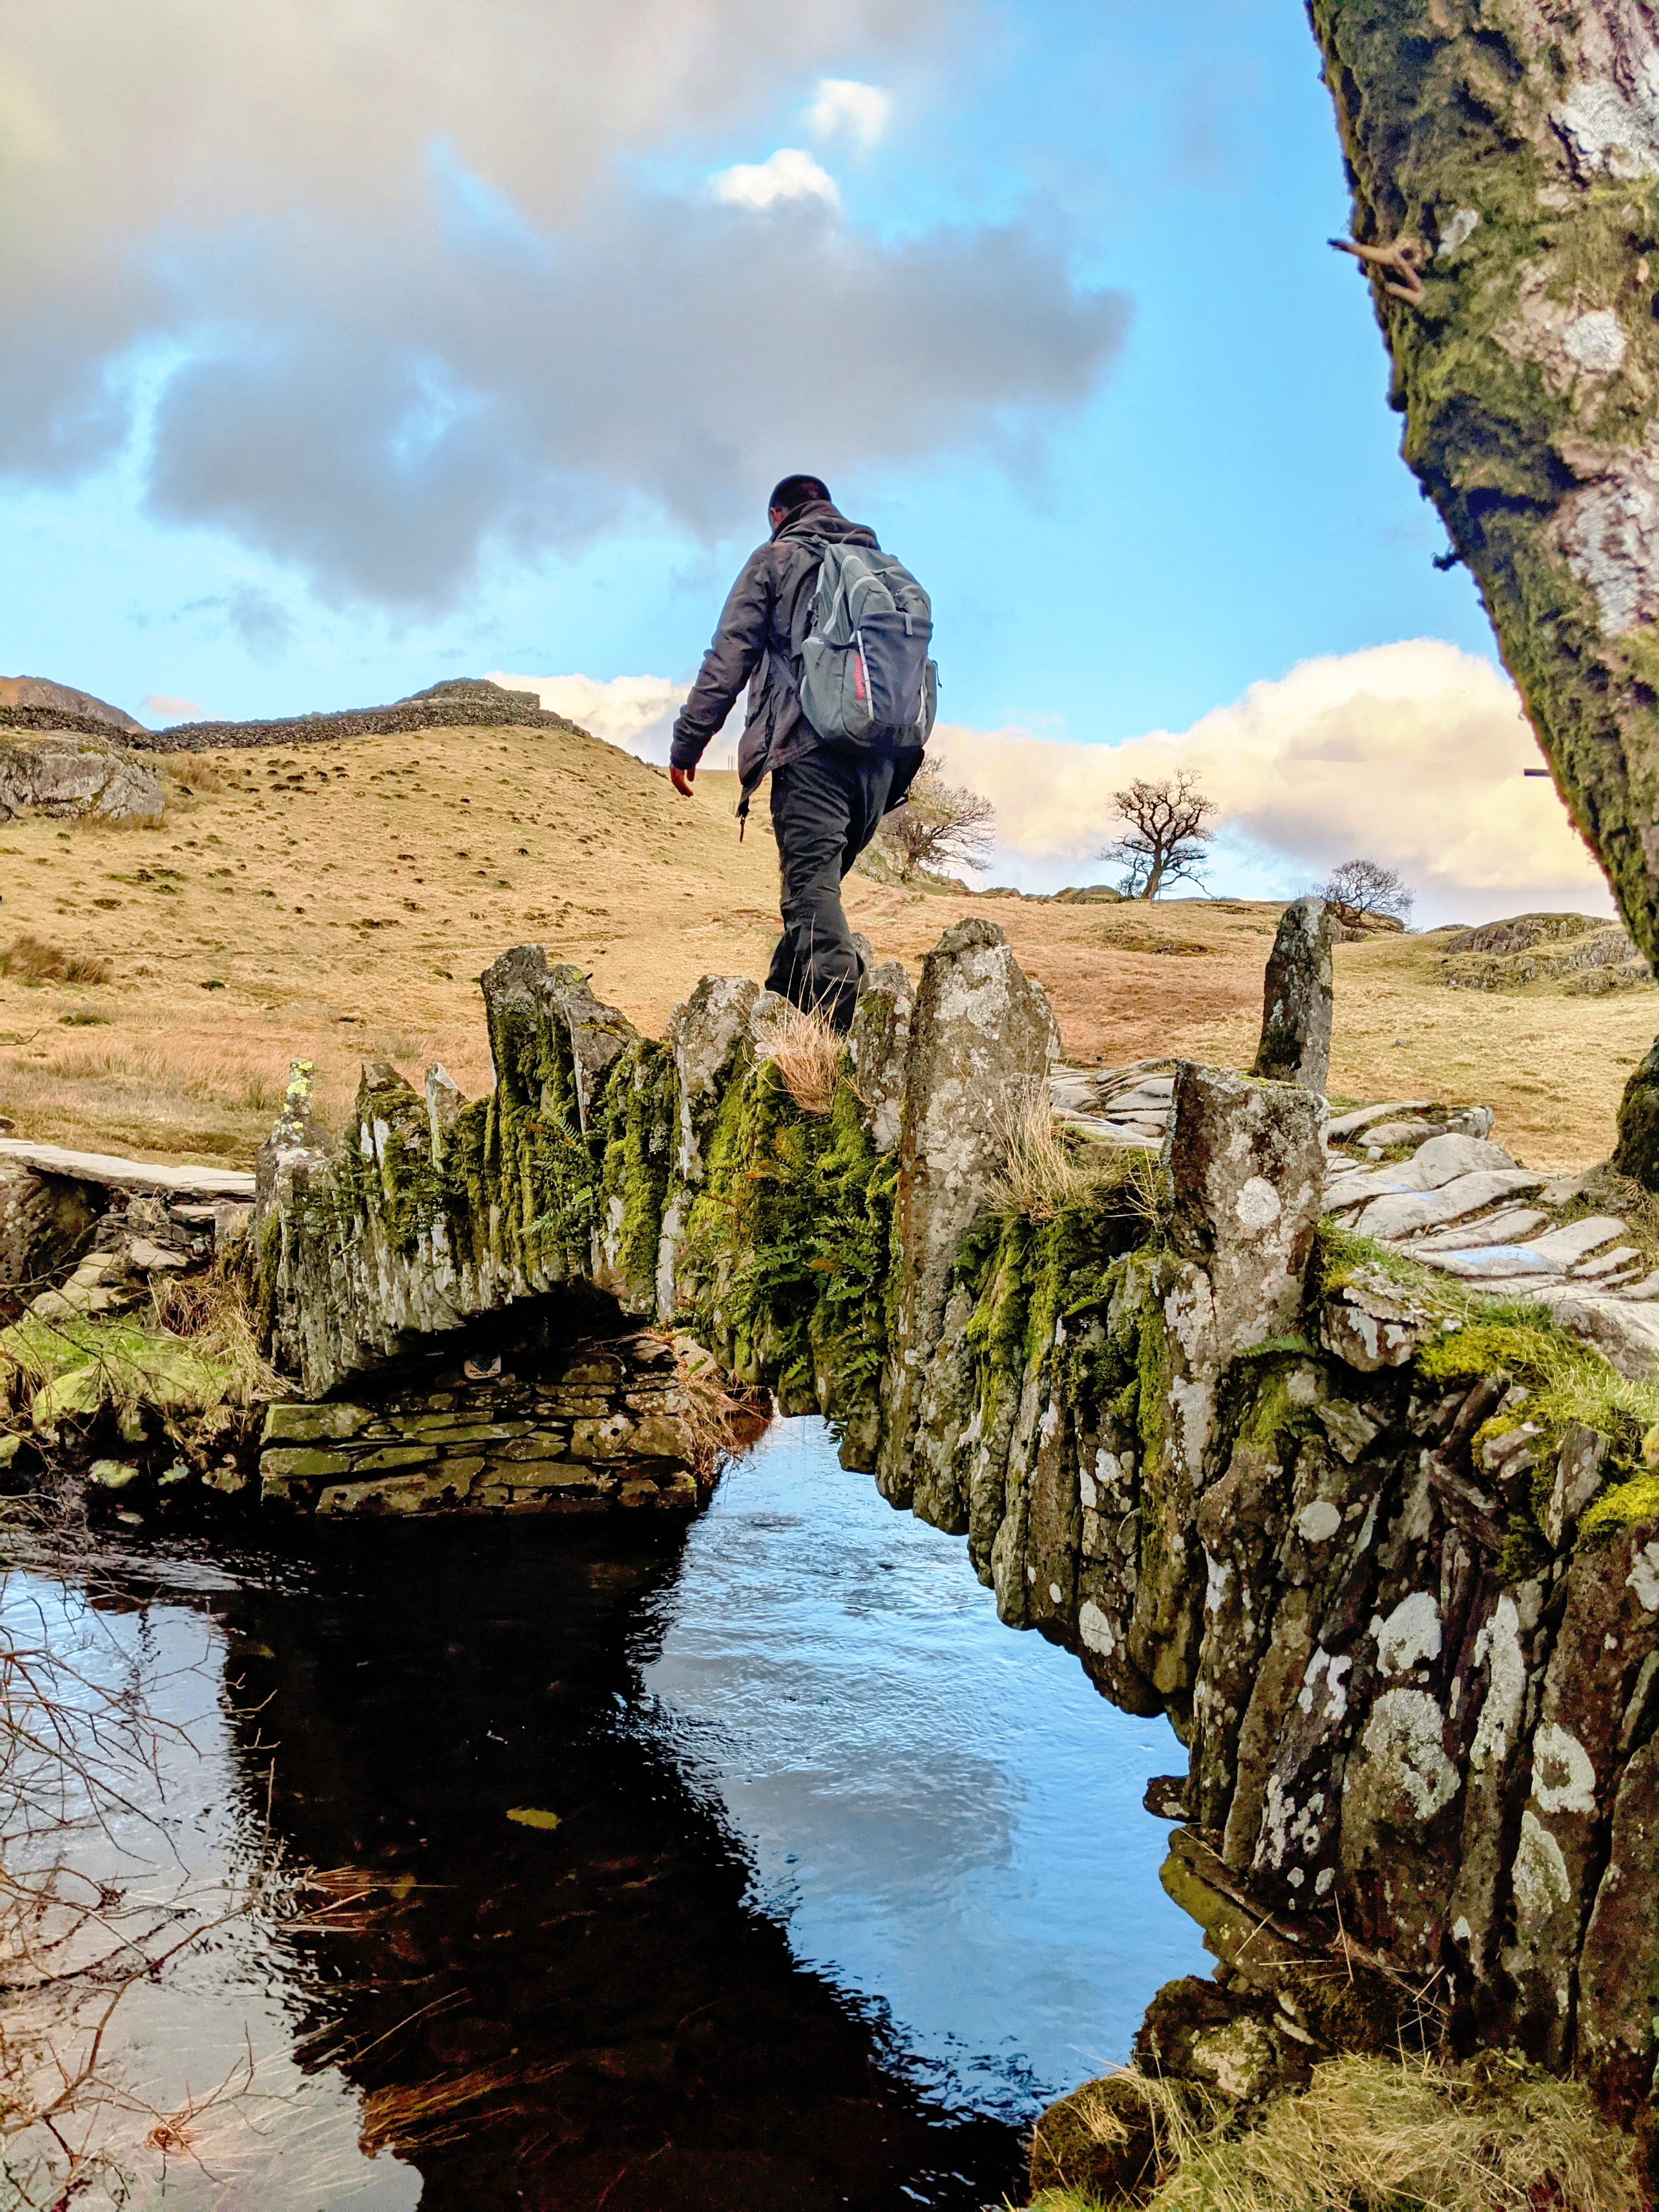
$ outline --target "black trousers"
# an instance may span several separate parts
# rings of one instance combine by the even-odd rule
[[[772,773],[770,807],[780,857],[784,933],[772,959],[766,988],[805,1008],[817,1008],[843,1034],[851,1026],[859,984],[859,962],[840,896],[842,880],[876,833],[894,789],[896,772],[908,785],[915,764],[822,745]]]

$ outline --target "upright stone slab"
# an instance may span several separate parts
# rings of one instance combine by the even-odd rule
[[[679,1243],[693,1198],[705,1175],[704,1146],[736,1054],[750,1041],[751,1017],[762,988],[750,978],[704,976],[690,999],[675,1008],[666,1038],[674,1056],[677,1099],[676,1144],[669,1195],[662,1218],[657,1269],[658,1315],[664,1322],[673,1321],[678,1304],[677,1270]]]
[[[884,1383],[884,1428],[878,1481],[884,1497],[946,1527],[965,1526],[966,1502],[953,1478],[936,1486],[929,1478],[917,1492],[910,1459],[931,1369],[950,1363],[956,1346],[944,1335],[950,1274],[964,1235],[985,1209],[988,1192],[1006,1157],[1009,1126],[1021,1103],[1044,1085],[1060,1042],[1046,994],[1024,974],[999,927],[975,917],[949,928],[926,962],[914,1016],[900,1135],[896,1227],[902,1256],[896,1330]],[[966,1425],[967,1407],[959,1423],[935,1423],[942,1434]]]
[[[860,1099],[872,1140],[878,1151],[890,1152],[898,1144],[915,994],[907,973],[900,963],[890,962],[872,969],[860,992],[848,1042],[854,1086]]]
[[[1167,1272],[1162,1300],[1160,1356],[1141,1389],[1158,1391],[1158,1449],[1145,1463],[1142,1561],[1130,1636],[1130,1656],[1161,1693],[1179,1701],[1190,1693],[1195,1673],[1202,1586],[1194,1512],[1223,1372],[1240,1352],[1295,1329],[1299,1322],[1307,1266],[1323,1200],[1323,1102],[1294,1085],[1260,1083],[1184,1061],[1176,1067],[1170,1144],[1172,1264]]]
[[[1259,1079],[1293,1084],[1322,1095],[1327,1085],[1333,1015],[1333,951],[1334,929],[1328,907],[1322,897],[1314,895],[1291,902],[1282,917],[1265,973],[1262,1027],[1252,1075]]]

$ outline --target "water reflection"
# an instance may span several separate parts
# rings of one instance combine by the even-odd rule
[[[714,1789],[752,1853],[757,1901],[786,1920],[796,1954],[889,2008],[896,2037],[943,2099],[1019,2118],[1091,2071],[1122,2060],[1153,1988],[1206,1965],[1195,1927],[1164,1895],[1157,1878],[1166,1833],[1141,1808],[1146,1779],[1184,1760],[1165,1723],[1132,1719],[1106,1708],[1072,1657],[998,1623],[991,1595],[971,1577],[959,1542],[885,1506],[867,1478],[840,1468],[817,1421],[779,1422],[692,1533],[677,1583],[651,1601],[661,1654],[641,1670],[659,1728]]]
[[[324,1872],[301,1918],[249,1915],[127,2015],[120,2063],[164,2102],[181,2072],[223,2072],[251,2022],[260,2097],[216,2136],[212,2171],[174,2166],[165,2202],[185,2208],[518,2212],[525,2206],[645,2212],[985,2204],[1016,2181],[1019,2125],[1037,2097],[1122,2052],[1151,1989],[1197,1959],[1196,1936],[1156,1887],[1160,1833],[1138,1808],[1144,1772],[1170,1761],[1161,1729],[1110,1713],[1065,1656],[1000,1627],[955,1543],[890,1511],[865,1478],[842,1474],[818,1424],[787,1423],[725,1482],[713,1512],[686,1537],[536,1524],[316,1531],[306,1558],[198,1566],[183,1547],[125,1567],[146,1609],[110,1625],[140,1676],[191,1680],[171,1660],[209,1626],[231,1695],[198,1695],[193,1752],[169,1753],[165,1814],[191,1863],[210,1878],[267,1849]]]

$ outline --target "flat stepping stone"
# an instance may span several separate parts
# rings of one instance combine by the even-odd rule
[[[1161,1150],[1164,1138],[1098,1116],[1066,1116],[1066,1126],[1093,1142],[1125,1148]]]
[[[1574,1267],[1571,1271],[1573,1280],[1601,1279],[1627,1269],[1643,1255],[1634,1248],[1620,1245],[1611,1251],[1585,1261]]]
[[[1559,1281],[1560,1270],[1525,1244],[1513,1244],[1457,1250],[1428,1251],[1412,1247],[1412,1255],[1434,1269],[1463,1279],[1486,1280],[1540,1279]]]
[[[1426,1256],[1437,1251],[1465,1251],[1486,1245],[1522,1243],[1550,1218],[1546,1212],[1535,1209],[1509,1207],[1475,1223],[1432,1233],[1408,1247],[1413,1256]]]
[[[1438,1189],[1425,1192],[1396,1191],[1373,1199],[1359,1215],[1356,1226],[1359,1234],[1387,1241],[1399,1240],[1423,1229],[1448,1223],[1483,1210],[1498,1199],[1539,1188],[1545,1178],[1513,1167],[1482,1170],[1462,1176]]]
[[[1650,1303],[1633,1302],[1627,1294],[1599,1292],[1593,1286],[1562,1282],[1540,1285],[1534,1295],[1553,1310],[1558,1322],[1574,1335],[1597,1346],[1620,1371],[1638,1380],[1651,1380],[1659,1358],[1659,1308]]]
[[[1359,1141],[1365,1146],[1377,1152],[1403,1144],[1424,1139],[1445,1133],[1440,1125],[1420,1119],[1376,1124],[1364,1133]]]
[[[1504,1147],[1486,1139],[1458,1134],[1446,1134],[1430,1138],[1395,1172],[1404,1188],[1427,1191],[1436,1190],[1473,1171],[1516,1168],[1513,1158]],[[1535,1184],[1541,1186],[1543,1176],[1534,1178]]]
[[[251,1171],[137,1162],[114,1156],[72,1152],[61,1147],[13,1139],[0,1139],[0,1159],[12,1159],[45,1173],[124,1189],[173,1193],[192,1197],[231,1197],[250,1200],[255,1196],[255,1176]]]
[[[1338,1142],[1390,1116],[1398,1117],[1429,1111],[1433,1101],[1402,1101],[1384,1103],[1350,1111],[1332,1120],[1326,1129],[1328,1139]]]
[[[1551,1231],[1528,1241],[1528,1249],[1543,1255],[1562,1272],[1626,1232],[1625,1221],[1613,1217],[1593,1217]]]

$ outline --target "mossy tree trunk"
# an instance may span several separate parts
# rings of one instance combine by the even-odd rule
[[[1370,287],[1394,367],[1392,402],[1406,416],[1402,453],[1443,518],[1454,547],[1476,578],[1501,648],[1571,816],[1603,867],[1632,937],[1651,963],[1659,961],[1659,11],[1647,0],[1308,0],[1353,189],[1355,241],[1372,255]],[[1659,1144],[1644,1147],[1643,1180],[1659,1184]]]

